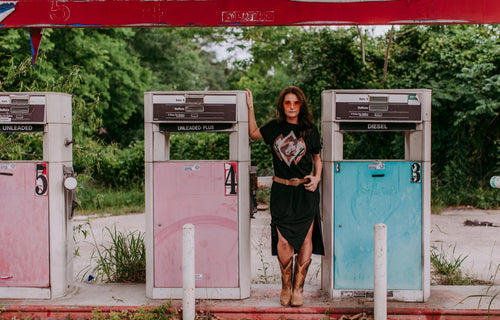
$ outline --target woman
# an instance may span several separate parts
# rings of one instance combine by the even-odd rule
[[[293,85],[284,89],[279,96],[277,106],[277,117],[259,129],[256,123],[253,102],[253,96],[250,90],[246,88],[246,96],[249,118],[249,136],[254,139],[262,139],[271,146],[273,158],[274,174],[270,200],[272,241],[272,254],[277,255],[282,273],[282,288],[280,299],[282,305],[302,306],[303,302],[303,287],[308,268],[311,262],[311,253],[324,255],[324,250],[321,231],[319,204],[320,199],[318,187],[321,178],[322,168],[322,163],[320,155],[321,145],[319,133],[313,122],[306,98],[301,90]],[[298,254],[295,264],[293,262],[294,254]],[[291,266],[295,265],[295,272]]]

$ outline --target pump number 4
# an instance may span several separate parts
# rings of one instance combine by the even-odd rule
[[[35,175],[35,195],[38,196],[46,196],[48,193],[48,181],[47,164],[45,163],[40,163],[35,165],[36,170]]]
[[[232,163],[224,163],[225,179],[225,194],[226,196],[230,196],[237,195],[237,166],[235,162],[230,162]]]

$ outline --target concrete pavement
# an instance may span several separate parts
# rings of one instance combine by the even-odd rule
[[[445,211],[438,215],[431,215],[431,245],[439,254],[443,254],[448,260],[460,258],[465,258],[461,267],[464,275],[468,275],[475,279],[487,281],[493,281],[496,285],[500,285],[500,269],[496,275],[500,262],[500,210],[453,209]],[[145,228],[145,219],[144,214],[130,214],[132,215],[97,217],[76,216],[73,221],[74,226],[82,225],[82,229],[89,230],[89,221],[94,236],[89,233],[85,239],[82,232],[76,232],[75,246],[80,254],[74,258],[75,281],[79,282],[92,261],[90,257],[94,246],[94,237],[98,245],[110,240],[106,227],[123,231],[132,231],[136,230],[144,232]],[[251,221],[252,284],[267,284],[280,283],[280,271],[276,257],[270,255],[270,214],[266,211],[259,211]],[[308,273],[306,283],[314,285],[320,285],[320,257],[313,255],[313,260]],[[489,222],[494,226],[466,226],[465,221]]]
[[[431,298],[426,303],[388,302],[388,313],[393,315],[389,319],[426,319],[430,317],[415,318],[409,314],[441,314],[441,319],[462,319],[456,315],[477,312],[469,319],[481,317],[492,319],[500,318],[500,273],[494,277],[500,261],[500,228],[493,226],[464,226],[466,220],[482,222],[487,221],[500,226],[500,210],[450,210],[438,215],[432,215],[431,244],[451,257],[466,256],[462,269],[464,273],[483,280],[494,280],[495,286],[431,286]],[[198,308],[221,312],[231,319],[240,319],[256,313],[277,314],[295,314],[302,311],[311,313],[310,319],[319,319],[322,313],[351,314],[372,310],[374,302],[369,299],[352,299],[332,300],[325,297],[320,289],[320,257],[314,256],[304,288],[305,300],[303,308],[284,308],[279,305],[280,273],[276,258],[271,256],[270,251],[269,212],[259,211],[252,220],[252,275],[251,298],[236,301],[224,300],[211,300],[197,301]],[[153,300],[145,297],[145,284],[110,284],[81,282],[83,275],[91,262],[90,257],[95,240],[98,245],[110,240],[105,227],[131,231],[136,230],[144,231],[145,225],[144,213],[120,216],[96,217],[75,217],[73,223],[89,230],[88,222],[92,227],[93,236],[89,233],[85,239],[82,232],[75,232],[75,247],[80,255],[74,258],[75,289],[65,297],[49,300],[2,300],[0,304],[5,310],[0,316],[8,315],[9,310],[13,312],[24,310],[23,314],[38,314],[34,311],[41,309],[42,313],[55,307],[62,315],[65,308],[70,311],[80,306],[89,312],[95,307],[103,308],[124,307],[155,306],[164,304],[166,300]],[[182,305],[182,301],[174,301],[172,305]],[[274,318],[261,315],[259,319]],[[293,319],[305,318],[291,315]],[[396,312],[403,316],[395,317]]]

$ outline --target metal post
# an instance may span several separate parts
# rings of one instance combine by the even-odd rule
[[[182,259],[183,281],[183,320],[195,320],[195,251],[194,228],[193,224],[185,224],[183,227],[183,252]]]
[[[384,223],[379,223],[374,226],[374,320],[387,320],[387,227]]]

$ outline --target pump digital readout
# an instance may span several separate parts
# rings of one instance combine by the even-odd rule
[[[209,123],[236,123],[236,95],[200,95],[155,95],[153,98],[153,122],[168,123],[198,123],[202,122]]]
[[[14,106],[14,100],[12,103],[8,103],[4,100],[0,99],[0,132],[38,132],[43,131],[45,122],[45,105],[18,105],[17,102]]]
[[[358,122],[382,121],[419,123],[422,119],[421,112],[421,105],[416,95],[412,94],[380,94],[376,95],[364,94],[357,94],[339,93],[336,95],[335,116],[335,120],[341,122],[343,121]]]
[[[11,122],[20,123],[41,124],[45,123],[45,105],[28,105],[24,106],[4,105],[0,104],[0,123],[13,123]]]

